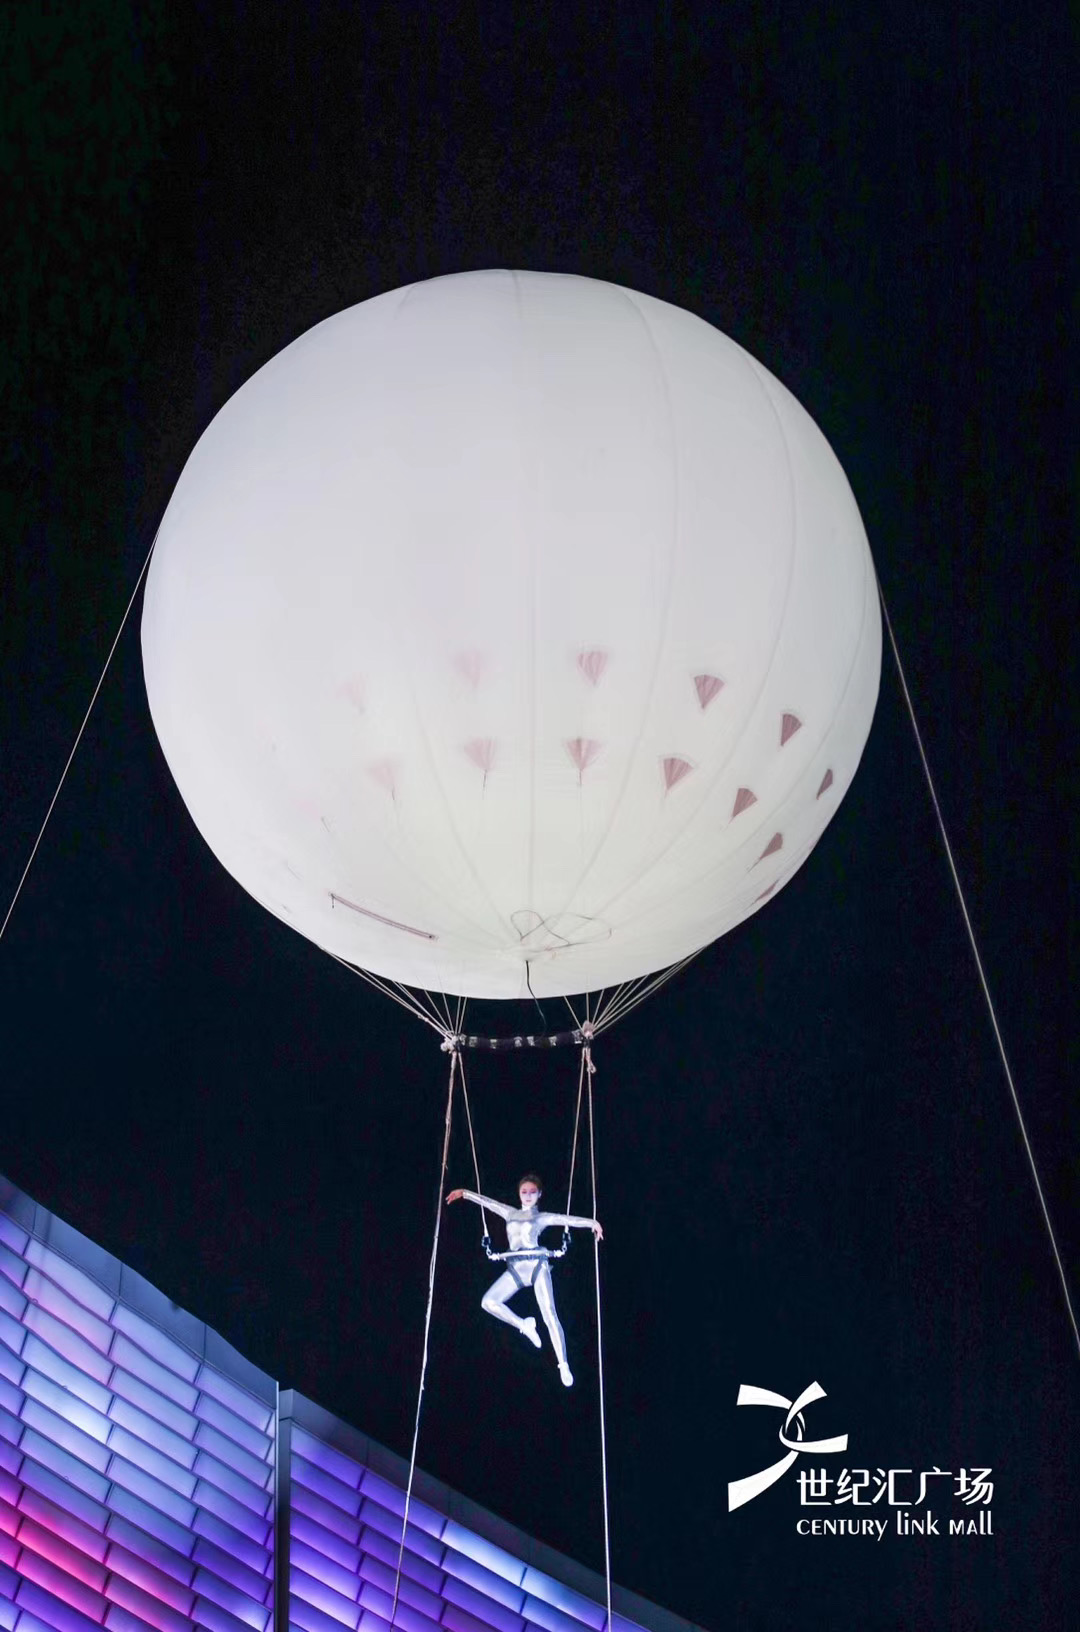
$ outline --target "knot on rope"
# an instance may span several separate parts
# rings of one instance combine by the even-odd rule
[[[452,1054],[458,1052],[462,1040],[457,1036],[448,1032],[444,1037],[440,1045],[440,1051]]]

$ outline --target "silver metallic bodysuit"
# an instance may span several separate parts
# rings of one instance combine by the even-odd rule
[[[522,1318],[508,1307],[508,1301],[519,1291],[531,1286],[554,1349],[564,1383],[569,1377],[564,1331],[555,1308],[550,1265],[545,1257],[510,1259],[507,1267],[483,1295],[482,1308],[496,1318],[515,1327],[539,1347],[540,1340],[536,1334],[534,1317]],[[510,1251],[536,1251],[540,1246],[540,1234],[548,1227],[594,1228],[594,1219],[544,1211],[536,1207],[514,1208],[469,1190],[463,1190],[462,1196],[505,1220]]]

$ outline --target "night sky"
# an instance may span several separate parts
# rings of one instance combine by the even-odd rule
[[[9,901],[161,513],[192,444],[230,394],[283,345],[338,309],[414,280],[492,265],[578,273],[624,284],[690,309],[735,338],[791,388],[830,438],[859,500],[911,683],[1072,1286],[1080,1264],[1075,1169],[1080,1113],[1068,1075],[1076,576],[1066,475],[1070,386],[1065,298],[1074,210],[1066,196],[1068,33],[1064,6],[437,2],[208,4],[73,0],[0,13],[0,174],[15,211],[4,230],[0,913]],[[896,681],[887,658],[877,718],[858,778],[816,852],[785,891],[598,1045],[597,1107],[614,1575],[709,1629],[1066,1628],[1078,1589],[1078,1355]],[[131,621],[0,951],[1,1172],[209,1322],[259,1365],[403,1454],[409,1450],[439,1159],[446,1062],[432,1036],[254,904],[213,860],[183,808],[152,734]],[[580,1237],[556,1277],[577,1387],[477,1307],[488,1278],[472,1208],[445,1216],[420,1465],[593,1568],[602,1560],[591,1253]],[[794,1474],[732,1516],[724,1487],[778,1456],[772,1415],[734,1410],[742,1381],[793,1395],[817,1378],[829,1394],[807,1417],[811,1434],[850,1433],[846,1466],[994,1468],[993,1538],[803,1539]],[[469,1060],[486,1189],[505,1196],[527,1167],[563,1186],[576,1078],[572,1056]],[[472,1184],[467,1142],[457,1131],[450,1178]],[[535,1022],[488,1007],[493,1030]]]

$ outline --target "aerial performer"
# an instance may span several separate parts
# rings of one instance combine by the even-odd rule
[[[516,1328],[538,1349],[542,1344],[534,1317],[521,1317],[508,1307],[509,1300],[527,1287],[532,1288],[555,1352],[560,1379],[567,1388],[575,1381],[568,1365],[564,1331],[555,1307],[549,1255],[539,1242],[543,1231],[552,1226],[592,1229],[598,1241],[604,1236],[598,1220],[566,1214],[541,1212],[538,1206],[542,1192],[540,1178],[529,1173],[519,1181],[518,1192],[521,1205],[517,1209],[467,1189],[454,1189],[446,1198],[448,1204],[465,1198],[505,1220],[510,1252],[500,1256],[508,1265],[483,1296],[481,1305],[485,1312]]]

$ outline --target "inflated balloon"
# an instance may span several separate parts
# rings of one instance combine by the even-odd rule
[[[877,699],[881,638],[874,574],[856,504],[830,447],[790,393],[734,343],[688,312],[621,288],[577,277],[494,271],[438,279],[377,297],[321,323],[260,370],[221,410],[192,453],[165,515],[149,577],[142,625],[150,710],[168,762],[195,822],[220,861],[262,905],[327,950],[386,977],[437,991],[497,998],[539,995],[595,990],[665,967],[726,932],[775,895],[815,845],[856,769]]]

